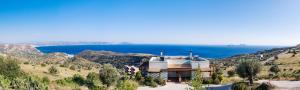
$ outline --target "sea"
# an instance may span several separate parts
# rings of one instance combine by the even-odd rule
[[[143,53],[147,54],[160,55],[160,51],[164,51],[164,55],[173,56],[188,56],[190,51],[192,51],[194,56],[195,55],[205,58],[224,58],[236,55],[242,54],[253,53],[274,48],[278,48],[282,46],[258,46],[238,45],[157,45],[137,44],[123,44],[117,45],[119,44],[116,45],[75,45],[45,46],[40,46],[36,48],[40,50],[40,51],[44,53],[61,52],[73,55],[77,54],[85,50],[105,51],[109,51],[123,53]]]

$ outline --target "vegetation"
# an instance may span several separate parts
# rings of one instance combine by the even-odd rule
[[[248,78],[250,85],[254,84],[253,83],[253,81],[256,75],[261,71],[261,67],[260,63],[256,60],[242,60],[236,67],[236,71],[239,76],[243,78]]]
[[[201,71],[199,67],[196,72],[195,70],[195,73],[193,77],[194,77],[192,80],[190,86],[193,87],[189,89],[194,90],[204,90],[203,85],[202,86],[203,81]]]
[[[119,78],[120,77],[119,73],[115,67],[114,67],[110,64],[104,64],[102,69],[100,69],[99,73],[100,79],[103,83],[104,84],[108,86],[110,86],[116,83],[116,82]]]
[[[278,74],[279,71],[280,73],[280,67],[279,69],[278,65],[273,65],[270,69],[270,71],[276,74]]]
[[[25,90],[47,90],[49,82],[43,79],[41,79],[38,77],[33,76],[29,76],[25,73],[23,73],[20,69],[20,67],[16,61],[18,61],[17,60],[10,58],[6,58],[0,57],[0,85],[4,90],[8,89]]]
[[[130,80],[126,80],[124,81],[120,81],[117,86],[116,90],[136,90],[138,87],[139,86],[137,82]]]
[[[154,80],[153,77],[148,76],[148,77],[145,78],[144,85],[153,87],[157,87],[157,85]]]
[[[231,88],[233,90],[250,90],[246,87],[248,87],[247,83],[243,82],[236,82],[238,83],[234,83]]]
[[[51,66],[48,70],[50,74],[53,74],[54,75],[59,73],[58,69],[54,66]]]
[[[22,72],[20,69],[20,67],[15,59],[10,58],[4,59],[5,58],[0,58],[0,74],[10,79],[13,79],[19,76],[21,76]]]
[[[235,75],[235,71],[233,70],[229,70],[227,73],[229,77],[233,77]]]

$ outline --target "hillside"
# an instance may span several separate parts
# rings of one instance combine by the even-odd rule
[[[145,54],[126,54],[113,52],[107,51],[95,51],[87,50],[85,51],[84,51],[75,56],[75,57],[79,57],[84,59],[99,63],[100,64],[110,63],[111,64],[118,68],[120,68],[124,66],[125,65],[131,65],[138,66],[144,62],[148,61],[150,59],[151,55]]]

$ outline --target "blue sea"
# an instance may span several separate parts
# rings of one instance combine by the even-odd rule
[[[278,48],[278,46],[241,46],[237,45],[237,46],[217,45],[125,45],[119,44],[121,45],[77,45],[57,46],[45,46],[37,47],[40,51],[45,53],[58,52],[63,52],[69,54],[77,54],[84,50],[109,51],[124,53],[144,53],[156,55],[160,55],[160,51],[162,51],[163,49],[165,55],[176,56],[182,56],[189,55],[189,51],[192,51],[194,55],[197,55],[201,57],[208,58],[222,58],[229,57],[234,55],[250,53],[254,53],[258,51],[266,50],[274,48]]]

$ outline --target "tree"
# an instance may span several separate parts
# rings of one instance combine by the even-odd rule
[[[138,71],[135,75],[135,79],[138,81],[140,81],[142,78],[143,77],[141,71]]]
[[[241,61],[236,67],[236,71],[239,76],[243,78],[248,78],[250,85],[253,85],[253,80],[257,73],[258,74],[261,70],[261,64],[256,60],[241,60]]]
[[[104,83],[102,84],[106,84],[108,86],[112,86],[110,85],[115,84],[118,79],[119,79],[120,75],[116,68],[114,67],[110,64],[104,64],[102,70],[101,68],[99,72],[100,76],[100,80]]]
[[[202,83],[203,83],[203,78],[202,77],[201,70],[199,67],[195,72],[195,73],[192,80],[190,86],[193,87],[189,89],[193,90],[204,90]]]
[[[48,70],[50,74],[55,74],[59,73],[59,72],[55,66],[51,66]]]
[[[86,78],[86,83],[87,87],[89,87],[91,89],[95,89],[97,87],[102,87],[102,84],[100,80],[99,79],[99,75],[94,72],[92,72],[88,74]]]
[[[270,69],[270,71],[276,74],[278,74],[279,71],[280,73],[280,67],[279,69],[278,65],[273,65]]]
[[[120,81],[117,86],[117,89],[115,90],[136,90],[138,86],[139,86],[137,82],[130,80],[126,80],[124,81]]]

